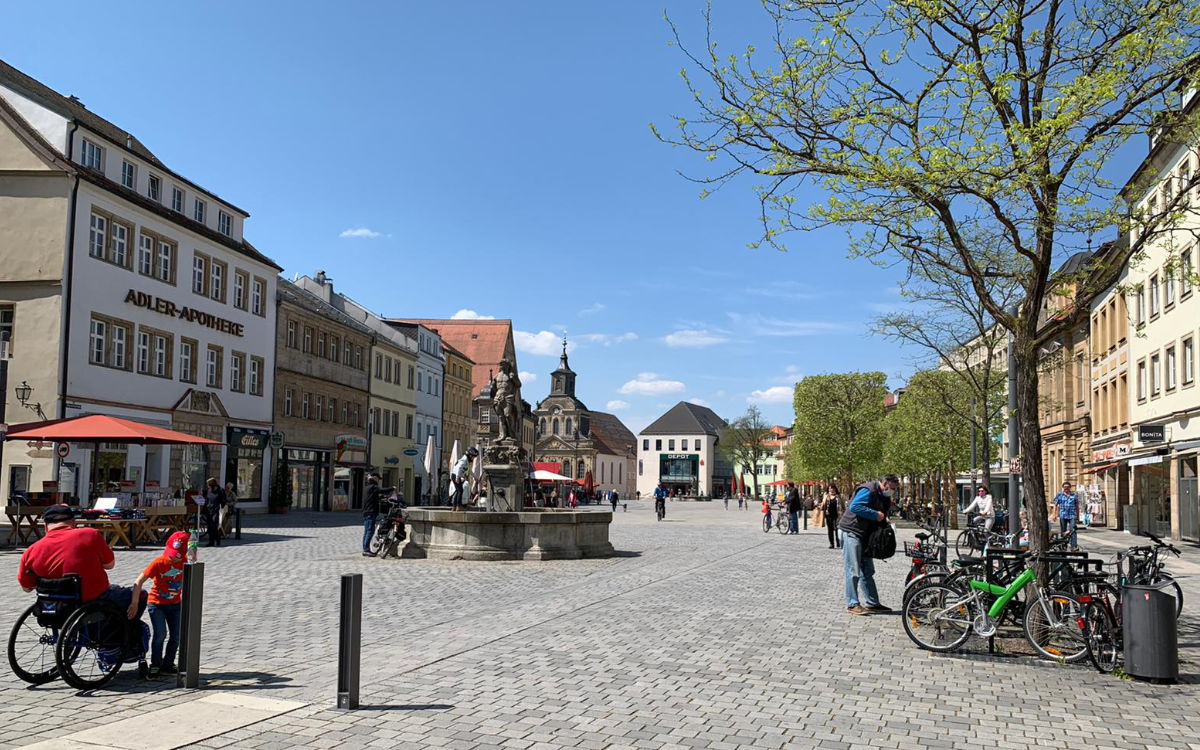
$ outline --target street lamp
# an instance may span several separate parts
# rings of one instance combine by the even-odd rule
[[[28,403],[34,389],[26,381],[22,381],[21,385],[15,388],[15,394],[20,404],[24,407],[36,412],[41,419],[45,421],[46,417],[39,402],[32,405]]]

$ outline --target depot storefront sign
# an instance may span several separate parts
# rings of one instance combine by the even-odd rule
[[[698,454],[690,454],[668,453],[660,456],[660,481],[684,483],[696,480],[699,476],[700,459]]]
[[[188,306],[179,306],[169,300],[153,295],[131,289],[126,293],[125,303],[130,304],[164,315],[188,321],[201,326],[239,337],[244,337],[244,325]]]

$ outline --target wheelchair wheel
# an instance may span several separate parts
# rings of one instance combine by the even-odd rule
[[[59,629],[41,626],[36,617],[39,604],[35,602],[18,619],[12,630],[8,643],[8,657],[10,666],[14,674],[24,681],[36,685],[44,684],[57,678],[58,672],[55,656],[55,647],[59,637]]]
[[[71,686],[81,690],[99,689],[119,672],[123,662],[124,652],[129,629],[129,621],[117,607],[107,602],[87,603],[67,620],[56,648],[56,662],[64,680]]]

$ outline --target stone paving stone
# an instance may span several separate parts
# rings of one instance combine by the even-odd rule
[[[360,528],[352,516],[296,514],[251,518],[243,542],[201,552],[205,565],[204,690],[228,690],[306,702],[303,709],[198,743],[195,747],[493,747],[674,748],[867,747],[1200,747],[1200,731],[1192,723],[1200,705],[1200,620],[1187,611],[1180,625],[1183,684],[1163,687],[1102,676],[1083,666],[1060,666],[1023,657],[986,655],[986,643],[974,641],[963,655],[935,655],[920,651],[905,637],[898,617],[848,617],[843,613],[841,560],[818,530],[789,537],[761,533],[757,514],[723,510],[720,504],[671,504],[668,523],[657,523],[649,506],[631,501],[629,513],[616,514],[611,534],[616,549],[634,554],[611,559],[499,564],[366,559],[355,553]],[[194,699],[196,691],[174,690],[165,679],[141,683],[125,676],[92,695],[80,695],[58,683],[29,690],[10,676],[0,679],[0,749],[25,745]],[[338,575],[364,573],[362,711],[334,711]],[[899,605],[904,558],[879,564],[878,580],[885,603]],[[120,551],[113,581],[130,581],[148,559],[145,553]],[[0,596],[0,620],[13,621],[30,600],[13,587]],[[1082,539],[1110,551],[1130,538],[1088,531]],[[1188,548],[1172,569],[1200,573],[1200,552]],[[17,553],[0,550],[0,576],[15,577]],[[1200,601],[1200,576],[1181,579],[1189,602]]]

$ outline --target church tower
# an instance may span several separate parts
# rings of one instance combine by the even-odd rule
[[[562,396],[575,397],[575,387],[576,373],[570,369],[568,362],[567,347],[567,341],[564,334],[562,345],[562,352],[559,367],[552,374],[551,396]]]

